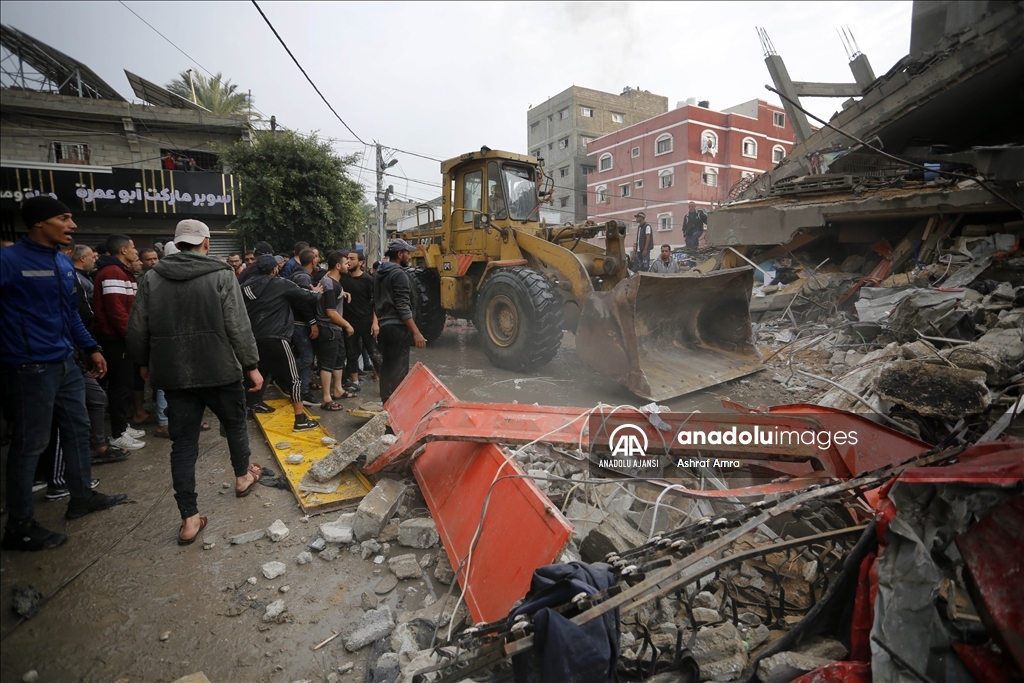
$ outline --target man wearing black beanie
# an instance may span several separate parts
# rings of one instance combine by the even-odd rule
[[[2,543],[4,550],[44,550],[62,545],[68,537],[41,527],[34,519],[32,487],[37,462],[50,439],[50,421],[39,417],[52,415],[59,431],[65,459],[66,481],[71,497],[65,517],[73,519],[120,504],[127,498],[124,494],[109,496],[92,490],[89,445],[89,424],[83,376],[72,355],[76,347],[85,351],[91,360],[93,376],[101,377],[107,370],[100,348],[84,326],[78,312],[74,266],[59,249],[69,244],[76,227],[68,207],[54,197],[42,195],[24,201],[21,212],[29,235],[11,247],[0,250],[0,296],[5,304],[0,309],[0,368],[14,432],[7,467],[7,503],[9,514]]]

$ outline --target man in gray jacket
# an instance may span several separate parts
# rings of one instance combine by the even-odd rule
[[[239,286],[230,266],[209,256],[209,227],[197,220],[184,220],[177,224],[174,241],[179,252],[162,260],[141,279],[128,326],[127,347],[143,376],[156,388],[165,390],[168,407],[172,479],[182,523],[178,538],[179,545],[192,544],[208,520],[198,514],[195,469],[199,453],[198,442],[204,409],[208,406],[219,419],[226,433],[235,480],[236,497],[244,497],[253,489],[263,470],[258,464],[249,465],[250,451],[247,434],[243,372],[248,378],[254,391],[262,387],[263,379],[257,368],[259,356]]]

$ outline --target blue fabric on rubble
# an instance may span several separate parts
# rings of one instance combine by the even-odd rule
[[[552,608],[567,603],[580,592],[591,594],[611,587],[616,582],[607,565],[572,562],[538,568],[534,573],[524,604],[512,611],[511,618],[523,614],[532,614],[534,619],[534,647],[529,651],[512,659],[516,683],[599,683],[612,680],[619,655],[619,609],[579,626]]]

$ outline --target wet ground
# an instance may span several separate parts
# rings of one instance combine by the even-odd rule
[[[128,492],[130,503],[67,523],[63,518],[66,501],[48,502],[36,493],[37,518],[44,526],[68,534],[68,544],[42,553],[1,553],[0,570],[0,681],[18,681],[32,668],[39,672],[39,681],[119,682],[168,681],[201,670],[213,681],[324,681],[328,673],[351,661],[356,668],[340,680],[363,680],[368,649],[348,654],[339,637],[315,652],[312,647],[347,627],[363,613],[359,598],[389,572],[347,551],[331,563],[318,559],[301,567],[294,559],[316,535],[316,526],[338,514],[304,520],[291,492],[259,485],[248,498],[236,499],[226,446],[215,427],[202,435],[197,477],[200,510],[210,521],[199,542],[182,548],[175,544],[179,521],[169,477],[169,441],[147,437],[148,447],[133,453],[128,461],[95,468],[102,492]],[[572,335],[566,334],[557,357],[538,372],[521,376],[492,367],[476,343],[476,331],[467,323],[454,323],[428,350],[412,350],[412,359],[427,364],[462,400],[591,407],[599,401],[613,405],[645,403],[616,384],[585,369],[576,357]],[[722,397],[753,405],[793,401],[763,374],[662,403],[676,410],[717,411]],[[440,599],[447,588],[430,579],[404,581],[380,600],[401,611],[419,608],[427,594]],[[12,611],[13,586],[33,586],[49,598],[33,619],[21,622]],[[268,526],[279,518],[291,529],[291,537],[277,544],[267,540],[231,547],[227,537]],[[335,437],[343,440],[361,423],[344,413],[326,413],[322,420]],[[253,422],[249,431],[254,461],[275,468],[272,453]],[[284,598],[287,608],[285,623],[264,624],[261,619],[266,603]],[[268,582],[259,567],[273,559],[287,564],[286,574]],[[376,398],[376,383],[366,381],[362,398],[345,401],[353,405]],[[423,500],[406,500],[413,513]],[[391,554],[410,552],[394,547]],[[207,550],[201,541],[216,543]]]

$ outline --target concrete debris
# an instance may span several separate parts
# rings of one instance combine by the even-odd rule
[[[323,551],[326,547],[326,542],[323,537],[318,536],[307,545],[312,551],[319,552]]]
[[[419,549],[426,549],[438,544],[439,536],[435,522],[429,518],[414,518],[403,521],[399,526],[398,543],[402,546]]]
[[[717,610],[719,607],[719,602],[716,596],[712,593],[708,591],[701,591],[693,598],[693,608],[707,608],[713,610]]]
[[[434,565],[435,558],[433,553],[426,553],[419,559],[419,563],[422,568],[425,569],[429,568]]]
[[[309,564],[312,560],[312,553],[308,551],[302,551],[296,556],[296,560],[297,564],[302,565]]]
[[[693,617],[698,625],[709,624],[720,622],[722,618],[719,612],[715,609],[700,607],[693,607]]]
[[[260,540],[266,536],[266,529],[259,529],[234,536],[228,539],[231,545],[240,545]]]
[[[265,612],[262,618],[263,622],[275,622],[280,620],[282,616],[286,611],[286,608],[284,600],[276,600],[267,605]]]
[[[354,652],[390,634],[395,628],[395,617],[390,607],[386,604],[377,609],[367,610],[354,626],[344,641],[345,648],[350,652]]]
[[[277,542],[281,541],[288,537],[290,531],[280,519],[279,519],[266,529],[266,535],[269,536],[272,541]]]
[[[455,573],[450,563],[446,552],[438,552],[437,562],[433,574],[434,578],[439,582],[445,585],[450,585],[455,578]]]
[[[942,351],[943,356],[958,367],[971,370],[978,370],[985,373],[987,383],[993,387],[1000,387],[1004,385],[1024,367],[1024,345],[1021,328],[1013,329],[1000,329],[989,330],[981,338],[969,344],[957,346],[947,351]]]
[[[333,545],[326,548],[319,553],[318,557],[322,560],[329,562],[333,561],[339,557],[341,553],[337,546]]]
[[[376,596],[372,593],[368,591],[365,591],[361,594],[360,599],[361,605],[364,610],[369,610],[376,609],[378,604]]]
[[[378,595],[385,595],[393,590],[397,585],[398,581],[398,577],[393,574],[387,574],[379,581],[374,588],[374,592]]]
[[[406,490],[405,485],[393,479],[382,479],[360,502],[352,523],[352,528],[356,539],[362,541],[378,535],[393,515],[399,505]]]
[[[341,515],[338,519],[332,522],[328,522],[320,525],[320,532],[324,540],[329,543],[348,544],[354,542],[354,533],[353,526],[355,513],[346,513]]]
[[[912,361],[897,361],[883,365],[874,381],[873,388],[881,398],[906,407],[920,415],[955,420],[967,415],[979,414],[987,409],[989,392],[985,383],[986,375],[982,372]]]
[[[588,562],[600,562],[610,552],[619,552],[642,545],[647,540],[646,536],[636,529],[619,514],[615,513],[607,516],[591,531],[586,536],[580,546],[580,552],[583,559]]]
[[[701,669],[701,680],[730,680],[737,677],[747,665],[748,655],[743,639],[738,629],[729,622],[720,626],[699,631],[691,650]]]
[[[797,651],[801,654],[813,657],[834,661],[845,659],[849,653],[847,647],[841,642],[832,638],[812,638],[807,642],[800,645]]]
[[[384,435],[388,420],[386,411],[375,416],[343,442],[335,447],[325,456],[310,467],[309,474],[313,479],[322,482],[329,480],[342,471],[364,454],[368,447],[375,443]]]
[[[393,652],[386,652],[379,657],[375,664],[373,675],[372,683],[394,683],[400,674],[399,655]]]
[[[836,660],[815,657],[794,652],[781,652],[764,659],[758,664],[757,673],[758,679],[764,683],[787,683],[813,670],[826,665]]]
[[[388,561],[389,568],[398,579],[410,579],[422,577],[423,569],[420,565],[415,554],[410,553],[390,558]]]
[[[286,571],[286,566],[284,563],[277,561],[271,561],[262,565],[261,570],[266,579],[271,580],[283,575]]]

